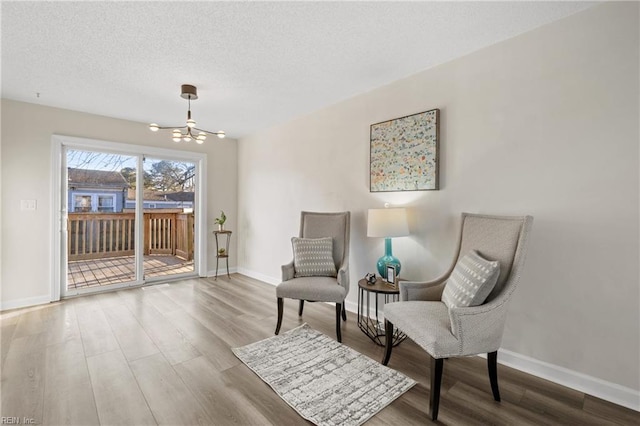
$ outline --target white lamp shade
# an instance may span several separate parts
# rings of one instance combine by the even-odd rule
[[[409,235],[408,222],[405,208],[387,208],[383,209],[369,209],[368,212],[367,237],[382,237],[386,238],[406,236]]]

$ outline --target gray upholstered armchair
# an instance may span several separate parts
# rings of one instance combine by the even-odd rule
[[[444,359],[456,356],[466,356],[487,353],[489,379],[494,399],[500,401],[497,377],[497,352],[500,347],[506,318],[508,302],[519,280],[524,262],[529,232],[533,221],[532,216],[516,217],[492,216],[463,213],[460,237],[453,263],[447,272],[431,282],[400,282],[400,302],[387,304],[384,308],[385,321],[386,347],[382,364],[387,365],[391,356],[393,328],[397,327],[429,354],[431,358],[431,377],[430,414],[433,420],[437,419]],[[443,293],[448,282],[457,280],[455,276],[460,270],[456,266],[466,255],[474,252],[499,267],[495,285],[484,302],[478,306],[460,307],[450,307],[443,300]]]
[[[279,333],[282,321],[283,311],[283,298],[299,299],[299,316],[303,314],[304,301],[332,302],[336,304],[336,328],[337,340],[341,343],[341,333],[340,318],[346,321],[346,313],[344,302],[349,290],[349,246],[350,224],[350,212],[328,213],[302,212],[301,216],[299,237],[303,239],[320,239],[328,237],[331,241],[332,251],[328,256],[334,272],[327,274],[315,274],[313,269],[303,275],[300,270],[296,270],[296,248],[294,243],[294,261],[282,266],[282,282],[276,288],[278,312],[278,319],[275,334]]]

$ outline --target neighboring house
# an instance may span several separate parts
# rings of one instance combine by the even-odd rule
[[[130,210],[135,209],[135,189],[130,187],[120,172],[84,169],[68,168],[68,211],[73,213],[88,212],[119,213],[126,209]],[[194,202],[194,192],[183,192],[162,193],[144,189],[143,209],[174,209],[193,208]]]
[[[120,212],[124,209],[125,199],[129,185],[120,172],[116,171],[94,170],[86,169],[68,168],[68,212],[100,212],[109,213]]]
[[[167,193],[155,192],[151,190],[144,190],[143,201],[143,209],[174,209],[193,208],[194,204],[194,192],[179,192]],[[125,202],[125,209],[135,209],[135,189],[129,189],[126,201]]]

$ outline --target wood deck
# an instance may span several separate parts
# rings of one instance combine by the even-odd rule
[[[111,258],[75,261],[68,262],[68,289],[102,286],[135,280],[135,265],[133,256],[124,256]],[[175,256],[165,255],[150,255],[144,257],[144,265],[145,277],[155,277],[190,272],[194,271],[194,260],[186,261]]]

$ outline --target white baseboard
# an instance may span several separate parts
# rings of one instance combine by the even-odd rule
[[[355,313],[357,314],[358,310],[358,306],[357,302],[353,302],[346,300],[345,301],[345,309],[350,312]]]
[[[498,357],[498,363],[579,391],[593,396],[640,412],[640,392],[623,386],[542,361],[508,350],[500,349]],[[272,285],[277,285],[281,280],[243,268],[237,268],[239,273]],[[358,308],[357,303],[346,301],[345,306],[348,311],[357,313]]]
[[[274,286],[280,283],[281,281],[280,279],[276,278],[263,274],[259,273],[243,268],[239,267],[237,271],[238,273],[261,281]]]
[[[5,310],[21,308],[50,303],[51,301],[51,295],[44,295],[28,298],[20,299],[16,300],[4,301],[0,304],[0,311],[5,311]]]
[[[498,353],[498,363],[579,391],[590,395],[640,412],[640,391],[629,388],[559,366],[535,359],[518,353],[503,349],[500,349]]]
[[[212,270],[207,272],[206,277],[215,277],[216,273],[215,270]],[[226,268],[222,268],[218,270],[218,276],[226,275]],[[230,267],[229,270],[229,274],[238,272],[238,268],[234,267]]]

